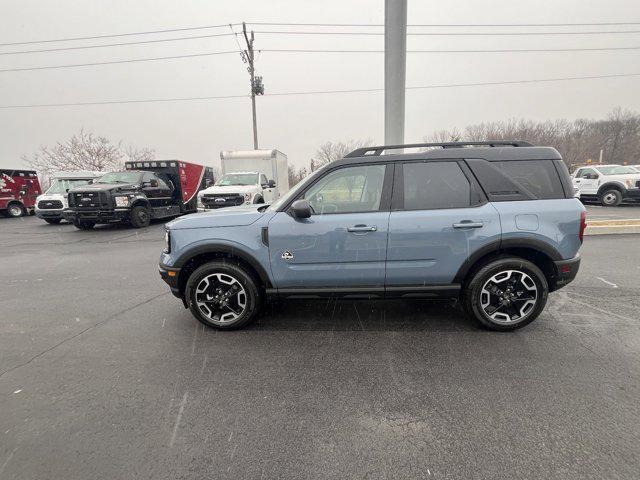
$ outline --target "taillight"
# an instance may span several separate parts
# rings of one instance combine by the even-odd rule
[[[584,232],[586,228],[587,224],[586,223],[586,211],[583,210],[581,213],[580,222],[579,239],[581,243],[583,242]]]

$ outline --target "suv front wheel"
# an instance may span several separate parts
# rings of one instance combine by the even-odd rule
[[[481,268],[473,275],[463,292],[463,305],[466,311],[486,328],[494,330],[505,331],[518,329],[534,321],[545,307],[548,295],[548,284],[545,276],[537,266],[526,260],[515,257],[507,257],[492,261]]]
[[[258,310],[259,300],[259,292],[255,279],[241,267],[235,264],[222,261],[216,261],[202,265],[192,273],[187,282],[185,293],[192,314],[202,323],[208,326],[220,329],[236,329],[247,325],[255,316]]]

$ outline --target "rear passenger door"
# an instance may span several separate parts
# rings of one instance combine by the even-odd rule
[[[395,292],[419,292],[442,288],[456,289],[456,273],[473,252],[499,244],[501,233],[499,216],[496,210],[486,199],[473,175],[464,162],[448,160],[444,161],[415,161],[398,163],[396,169],[389,226],[389,233],[386,268],[386,292],[391,295]]]

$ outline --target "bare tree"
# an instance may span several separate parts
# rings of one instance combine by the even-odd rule
[[[363,140],[349,140],[342,142],[327,142],[321,145],[314,156],[311,160],[311,171],[314,171],[326,164],[338,160],[342,158],[355,149],[371,145],[372,143],[371,139],[367,139]]]
[[[155,150],[147,148],[138,149],[132,145],[128,145],[124,150],[124,154],[127,158],[128,161],[145,162],[151,161],[155,159]]]
[[[74,135],[67,141],[57,143],[53,146],[42,146],[31,156],[23,155],[22,160],[43,175],[48,176],[55,172],[74,170],[109,171],[121,169],[125,158],[132,160],[148,161],[155,158],[155,151],[148,149],[137,149],[131,146],[126,147],[123,152],[122,142],[114,144],[107,137],[95,135],[82,129],[79,133]]]
[[[637,113],[617,108],[610,113],[606,119],[602,120],[579,119],[574,121],[558,120],[537,122],[523,119],[513,119],[501,122],[487,122],[468,126],[461,132],[457,130],[436,132],[429,136],[425,137],[425,141],[451,141],[455,140],[474,141],[499,140],[524,140],[536,145],[546,145],[555,147],[562,155],[569,167],[582,164],[589,160],[598,161],[601,150],[604,163],[640,163],[640,117]]]
[[[304,167],[297,169],[294,166],[290,165],[288,167],[288,172],[289,186],[292,187],[298,183],[308,175],[308,171],[306,167]]]

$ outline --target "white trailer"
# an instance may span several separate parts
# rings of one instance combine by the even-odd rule
[[[268,180],[273,180],[276,182],[274,200],[289,190],[287,155],[275,149],[264,150],[234,151],[221,151],[220,155],[223,174],[241,172],[257,172],[266,175]]]

